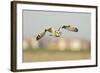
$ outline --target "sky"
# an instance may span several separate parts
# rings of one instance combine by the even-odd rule
[[[60,37],[77,37],[86,39],[90,40],[91,38],[91,13],[74,12],[62,12],[56,11],[58,12],[50,11],[44,11],[28,10],[23,10],[23,15],[22,13],[23,20],[22,22],[23,26],[22,31],[23,29],[23,37],[26,38],[24,37],[28,37],[32,36],[31,37],[35,36],[39,33],[44,31],[45,28],[53,27],[53,28],[57,29],[62,26],[65,25],[74,25],[78,27],[79,31],[77,32],[72,32],[64,30],[62,30],[62,36]],[[48,36],[47,34],[46,36]]]

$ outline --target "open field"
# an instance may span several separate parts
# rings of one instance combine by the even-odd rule
[[[57,61],[70,60],[75,60],[86,59],[90,59],[91,57],[90,51],[71,51],[67,50],[65,51],[51,50],[24,50],[23,53],[23,62],[33,62],[46,61]]]

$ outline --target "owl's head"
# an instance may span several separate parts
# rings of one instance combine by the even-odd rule
[[[58,37],[62,36],[61,35],[61,32],[57,30],[55,32],[55,36]]]

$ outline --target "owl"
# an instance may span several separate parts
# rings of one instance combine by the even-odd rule
[[[47,32],[51,33],[50,34],[49,36],[59,37],[63,34],[62,33],[61,29],[63,29],[73,32],[78,32],[78,28],[73,25],[64,25],[62,26],[57,29],[55,29],[52,27],[49,28],[44,30],[43,32],[38,34],[36,38],[36,40],[40,40],[46,33]]]

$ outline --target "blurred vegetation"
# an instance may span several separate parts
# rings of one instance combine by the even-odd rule
[[[78,51],[74,51],[67,49],[62,51],[55,49],[56,50],[52,50],[44,48],[29,48],[25,50],[23,50],[23,62],[31,62],[46,61],[56,61],[71,60],[77,60],[86,59],[90,59],[91,58],[91,54],[90,50],[82,50],[84,51],[80,50]]]

